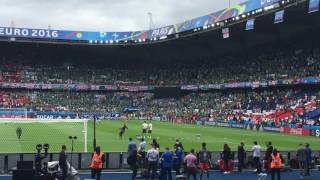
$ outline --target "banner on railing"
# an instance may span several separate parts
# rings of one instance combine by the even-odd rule
[[[263,127],[263,131],[272,132],[280,132],[280,128],[278,127]]]
[[[311,131],[310,129],[300,128],[295,128],[285,127],[281,127],[280,130],[281,133],[287,134],[291,134],[305,136],[309,136],[311,135]]]

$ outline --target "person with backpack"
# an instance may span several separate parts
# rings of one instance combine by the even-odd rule
[[[131,180],[135,180],[137,175],[138,167],[138,161],[139,155],[137,150],[135,150],[137,149],[133,150],[131,154],[130,153],[127,159],[127,162],[133,172],[132,175]]]
[[[202,178],[204,171],[206,171],[207,177],[208,180],[209,180],[209,168],[211,165],[211,155],[209,151],[208,151],[206,147],[206,143],[204,141],[202,144],[202,148],[199,152],[198,154],[200,166],[200,180],[202,180]]]

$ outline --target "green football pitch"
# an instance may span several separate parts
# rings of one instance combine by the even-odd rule
[[[234,129],[218,127],[206,127],[194,125],[175,124],[160,122],[153,122],[153,132],[152,137],[157,139],[160,145],[161,151],[166,147],[172,148],[176,138],[180,138],[186,150],[193,148],[199,149],[202,142],[206,142],[209,150],[214,151],[221,151],[224,143],[229,144],[232,150],[236,150],[236,148],[241,141],[245,142],[246,148],[250,150],[252,142],[256,140],[265,148],[265,143],[269,141],[273,142],[274,146],[280,150],[296,150],[299,143],[310,143],[312,149],[320,150],[320,141],[319,137],[307,137],[292,135],[286,135],[278,133],[252,131],[240,129]],[[46,143],[50,144],[50,152],[58,152],[62,144],[66,144],[68,149],[71,150],[71,143],[68,138],[70,135],[78,137],[74,145],[75,152],[83,152],[84,148],[83,123],[0,123],[0,153],[21,153],[19,152],[30,153],[35,152],[35,148],[36,144],[42,144]],[[123,121],[108,121],[97,122],[97,145],[101,146],[102,150],[107,152],[126,151],[129,136],[134,138],[137,144],[136,135],[141,133],[141,127],[142,121],[138,121],[132,120],[127,122],[128,129],[124,135],[123,139],[118,138],[119,128],[123,125]],[[93,143],[93,123],[91,120],[88,125],[88,151],[92,151]],[[16,135],[16,128],[22,127],[22,135],[19,141]],[[149,146],[151,139],[146,139]]]

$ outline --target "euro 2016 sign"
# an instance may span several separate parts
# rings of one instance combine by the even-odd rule
[[[4,27],[0,27],[0,36],[4,36],[19,37],[29,37],[36,38],[52,38],[54,39],[59,37],[58,31],[56,30],[35,29],[19,28]]]

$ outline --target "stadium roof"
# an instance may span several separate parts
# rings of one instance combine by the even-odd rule
[[[50,24],[52,29],[66,30],[101,31],[136,31],[149,29],[149,22],[147,12],[152,12],[155,27],[162,27],[167,25],[174,24],[223,9],[229,6],[229,2],[233,5],[239,4],[247,0],[183,0],[147,0],[134,0],[130,1],[118,0],[67,0],[69,1],[61,0],[30,0],[26,1],[16,0],[2,0],[0,8],[0,24],[9,26],[11,20],[16,27],[35,28],[45,28]]]
[[[316,40],[319,36],[320,28],[320,16],[319,12],[313,13],[308,13],[309,1],[305,1],[297,5],[293,5],[285,9],[285,14],[283,22],[278,24],[274,24],[275,12],[268,13],[256,18],[254,29],[249,31],[245,31],[246,21],[237,21],[237,23],[228,25],[230,38],[223,39],[222,29],[205,30],[183,38],[177,38],[173,40],[160,43],[155,43],[146,45],[130,46],[121,45],[117,46],[99,46],[87,45],[83,46],[64,44],[56,45],[58,44],[38,43],[33,44],[13,42],[8,41],[0,42],[0,48],[5,52],[9,52],[15,54],[15,52],[24,53],[35,52],[46,57],[53,57],[58,56],[62,59],[80,59],[83,57],[90,57],[91,60],[103,60],[112,59],[113,61],[122,60],[128,60],[133,61],[137,60],[158,61],[188,60],[207,59],[214,59],[214,57],[223,54],[228,54],[242,52],[247,52],[254,53],[256,48],[260,45],[263,47],[272,43],[284,42],[290,43],[290,38],[298,36]]]
[[[285,7],[293,3],[303,2],[306,0],[288,0],[284,1],[276,0],[250,0],[238,5],[228,8],[203,16],[179,23],[163,27],[145,31],[112,32],[101,32],[71,31],[67,31],[47,29],[33,29],[9,27],[0,27],[0,36],[5,37],[2,39],[7,39],[13,41],[21,40],[30,41],[61,42],[83,43],[98,44],[102,45],[111,44],[133,44],[151,42],[157,42],[169,39],[176,38],[183,36],[186,34],[193,34],[199,31],[217,29],[234,23],[238,21],[245,20],[249,18],[253,18]]]

